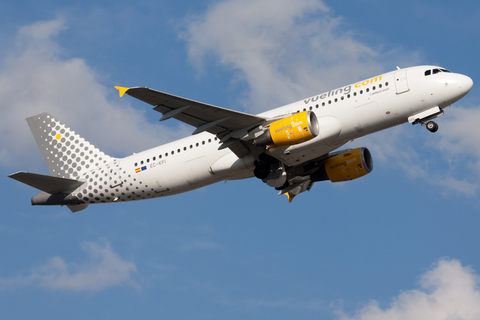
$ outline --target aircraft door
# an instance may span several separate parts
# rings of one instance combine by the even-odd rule
[[[114,188],[115,187],[123,184],[123,182],[121,176],[119,165],[119,163],[115,160],[113,163],[108,166],[107,167],[109,172],[110,188]]]
[[[155,177],[155,185],[156,183],[155,193],[162,193],[168,191],[169,191],[169,189],[166,185],[164,181],[161,176],[157,176],[159,177]]]
[[[409,91],[409,89],[407,79],[407,70],[405,69],[399,69],[401,70],[397,70],[394,74],[395,80],[396,92],[397,94],[401,94]]]

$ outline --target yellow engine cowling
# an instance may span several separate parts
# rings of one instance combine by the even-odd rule
[[[298,144],[309,140],[317,136],[319,131],[318,122],[315,114],[311,111],[306,111],[297,113],[274,122],[269,125],[267,130],[260,136],[254,140],[254,144],[261,146],[270,145],[281,146]]]
[[[373,163],[371,155],[367,148],[358,148],[356,149],[350,150],[330,158],[325,161],[325,170],[328,177],[332,182],[338,182],[352,180],[363,176],[371,172],[373,168]]]
[[[339,182],[352,180],[363,176],[371,172],[373,168],[373,161],[370,153],[367,148],[356,148],[358,149],[349,150],[337,155],[331,157],[324,161],[318,171],[311,175],[312,181],[316,181],[329,180],[333,182]]]

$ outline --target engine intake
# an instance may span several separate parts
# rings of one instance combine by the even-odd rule
[[[320,169],[311,174],[311,181],[320,181],[329,180],[333,182],[341,182],[356,179],[365,175],[371,172],[373,168],[373,160],[371,154],[367,148],[356,148],[358,149],[349,150],[337,155],[331,157],[326,160],[320,165]]]
[[[273,145],[277,146],[292,145],[298,144],[309,140],[317,136],[319,132],[318,122],[315,114],[311,111],[303,111],[276,121],[270,124],[264,133],[254,140],[254,144],[260,146]]]

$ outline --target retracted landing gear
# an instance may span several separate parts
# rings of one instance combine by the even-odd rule
[[[429,121],[426,125],[427,130],[428,130],[433,133],[437,131],[439,127],[438,128],[438,124],[432,121]]]
[[[259,159],[254,162],[255,166],[254,173],[255,177],[256,177],[261,180],[265,179],[269,176],[271,169],[272,164],[279,161],[274,158],[264,153],[260,154]]]

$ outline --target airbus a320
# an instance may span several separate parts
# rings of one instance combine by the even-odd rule
[[[472,89],[473,81],[467,76],[451,72],[438,66],[415,66],[386,73],[259,114],[253,115],[206,104],[143,87],[126,88],[118,86],[120,97],[126,94],[154,106],[153,110],[162,114],[160,122],[173,118],[195,127],[191,136],[123,158],[114,158],[105,154],[50,114],[42,113],[26,119],[51,175],[22,172],[15,173],[8,176],[41,191],[30,199],[32,205],[65,205],[73,212],[83,210],[90,204],[131,201],[174,195],[189,191],[221,181],[255,177],[288,197],[290,203],[296,195],[311,189],[315,182],[328,180],[338,182],[356,179],[370,173],[373,168],[372,156],[367,147],[335,151],[351,140],[405,123],[418,124],[433,132],[438,131],[438,125],[432,120],[444,114],[445,108],[462,98]]]

